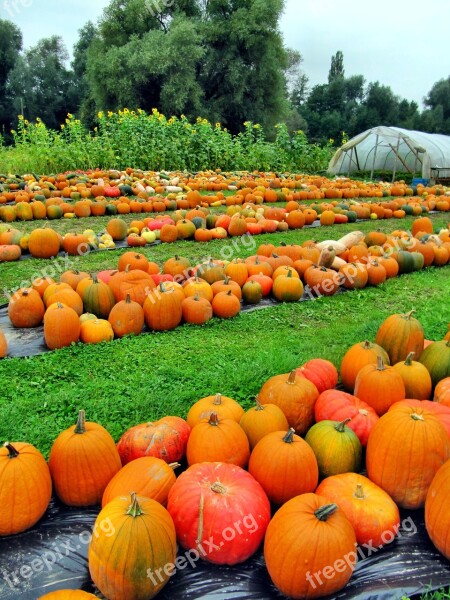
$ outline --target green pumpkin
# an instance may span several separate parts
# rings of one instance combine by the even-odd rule
[[[440,340],[432,343],[424,349],[419,358],[419,362],[425,366],[429,372],[434,386],[443,379],[450,376],[450,340]]]
[[[118,186],[122,196],[130,196],[135,195],[131,186],[127,184],[123,184]]]
[[[348,218],[348,222],[353,223],[357,221],[357,213],[354,211],[350,210],[345,213]]]
[[[107,319],[111,310],[115,303],[115,299],[112,291],[110,287],[102,281],[98,281],[96,274],[92,275],[93,283],[88,286],[84,292],[82,300],[83,300],[84,312],[95,314],[99,319]]]
[[[395,257],[399,265],[399,274],[408,273],[412,273],[415,269],[415,261],[414,256],[412,256],[413,253],[406,251],[402,250],[396,253]]]
[[[261,301],[262,297],[262,289],[261,284],[256,281],[247,281],[242,288],[242,295],[243,301],[247,304],[257,304]]]
[[[406,204],[401,206],[401,210],[403,210],[406,214],[407,215],[413,215],[414,213],[414,209],[412,205]]]
[[[108,215],[116,215],[117,213],[117,209],[116,205],[112,204],[113,203],[109,203],[106,205],[105,214]]]
[[[326,477],[342,473],[359,471],[362,463],[362,449],[361,444],[355,432],[345,424],[351,419],[340,422],[329,420],[324,420],[317,423],[310,428],[306,435],[305,440],[311,447],[316,457],[318,464],[321,477]]]

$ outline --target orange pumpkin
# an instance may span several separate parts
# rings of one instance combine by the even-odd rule
[[[368,477],[388,493],[400,508],[417,509],[423,506],[429,486],[436,472],[450,456],[450,441],[446,430],[438,418],[426,408],[409,406],[404,404],[388,411],[374,426],[368,441],[366,459]]]
[[[402,377],[399,372],[390,366],[386,366],[381,357],[377,357],[377,363],[367,365],[360,370],[357,376],[355,384],[354,395],[368,404],[374,409],[379,416],[383,415],[393,403],[402,400],[406,397],[405,386]]]
[[[41,324],[44,316],[45,310],[44,304],[38,292],[31,288],[24,288],[16,291],[11,297],[8,306],[8,315],[11,322],[16,328],[26,328],[35,327]]]
[[[435,475],[429,487],[425,503],[425,523],[427,531],[433,543],[440,552],[450,561],[450,512],[448,509],[448,500],[450,493],[450,459],[440,467]]]
[[[90,575],[95,585],[105,597],[117,600],[144,599],[151,599],[161,590],[168,581],[170,576],[167,566],[175,563],[176,553],[176,535],[174,523],[168,511],[157,501],[133,494],[116,497],[101,510],[94,525],[94,533],[89,547],[88,558]]]
[[[106,429],[94,422],[86,422],[84,410],[79,410],[77,423],[59,434],[52,446],[49,458],[49,466],[56,493],[62,502],[70,506],[86,506],[100,504],[105,489],[109,482],[121,467],[120,457],[113,439]]]
[[[243,468],[247,465],[250,455],[249,443],[245,432],[235,420],[227,418],[219,418],[217,414],[213,412],[209,417],[202,420],[194,426],[189,437],[186,450],[186,457],[189,465],[205,462],[221,462],[234,464]]]
[[[132,334],[137,335],[141,333],[144,325],[144,314],[142,306],[138,303],[132,300],[131,300],[129,293],[125,299],[118,302],[112,308],[108,317],[108,320],[112,327],[115,336],[119,338]]]
[[[304,377],[296,375],[295,370],[288,374],[284,374],[271,377],[262,387],[258,395],[259,400],[261,404],[275,404],[280,407],[287,419],[290,427],[293,427],[298,435],[302,435],[310,428],[314,421],[314,404],[319,395],[318,391],[314,384]]]
[[[384,365],[389,365],[389,358],[385,350],[379,345],[366,340],[365,342],[354,344],[345,354],[341,362],[340,371],[342,382],[344,386],[348,391],[353,392],[357,376],[360,370],[365,366],[369,364],[376,364],[378,356],[382,357]]]
[[[316,489],[316,493],[324,497],[330,502],[338,504],[354,528],[358,545],[369,544],[374,547],[378,548],[392,541],[397,534],[400,524],[400,517],[398,507],[386,492],[363,475],[355,473],[343,473],[328,477],[322,481]]]
[[[261,404],[258,397],[256,397],[254,406],[247,410],[240,419],[239,423],[244,430],[249,440],[251,451],[255,446],[266,434],[278,431],[286,431],[289,427],[286,417],[281,409],[276,404]]]
[[[312,493],[307,493],[295,497],[288,501],[276,512],[267,529],[264,544],[264,559],[270,576],[274,584],[284,595],[294,598],[317,598],[337,592],[347,584],[353,572],[357,557],[355,549],[356,537],[352,526],[342,510],[335,504],[330,504],[326,498]]]
[[[301,494],[314,491],[317,486],[319,474],[317,461],[313,451],[307,443],[290,428],[287,432],[283,431],[275,431],[267,434],[256,444],[251,453],[248,469],[249,473],[260,483],[269,498],[274,504],[281,505],[292,498]]]
[[[145,456],[134,460],[124,466],[115,474],[106,487],[102,497],[102,508],[117,496],[123,496],[128,494],[130,490],[134,490],[138,495],[155,500],[165,506],[166,505],[169,492],[176,480],[174,470],[178,465],[178,463],[167,464],[164,460],[151,456]]]
[[[19,442],[7,443],[0,450],[0,502],[2,508],[0,512],[0,536],[14,535],[32,527],[44,514],[50,502],[52,491],[52,484],[47,464],[41,453],[31,444]]]

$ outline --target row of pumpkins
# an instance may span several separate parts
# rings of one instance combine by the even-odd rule
[[[357,343],[346,352],[339,371],[345,391],[336,390],[339,375],[334,365],[326,359],[312,359],[291,373],[273,376],[263,384],[254,406],[246,411],[233,399],[216,393],[193,403],[186,417],[168,416],[132,427],[123,434],[117,445],[103,426],[86,420],[82,409],[76,424],[59,434],[51,447],[48,463],[33,445],[18,442],[6,443],[0,451],[0,535],[14,535],[36,524],[47,509],[53,489],[62,502],[70,506],[101,505],[88,552],[89,571],[95,585],[110,600],[146,600],[155,596],[191,553],[211,563],[233,565],[247,560],[264,541],[264,559],[271,579],[278,590],[292,598],[315,598],[341,590],[351,577],[357,559],[356,546],[366,544],[378,548],[396,538],[400,524],[399,508],[424,509],[427,532],[438,550],[450,561],[450,513],[447,508],[450,489],[450,341],[436,342],[426,347],[420,322],[410,314],[392,315],[381,324],[374,342]],[[41,598],[89,598],[90,594],[58,591]],[[177,477],[175,473],[184,459],[188,467]],[[187,554],[176,558],[177,541]],[[367,477],[361,475],[364,448]]]
[[[37,258],[52,258],[62,251],[70,255],[81,255],[94,249],[114,247],[116,241],[127,240],[129,247],[141,247],[159,240],[167,243],[190,239],[201,242],[248,234],[253,235],[297,229],[313,223],[318,219],[321,225],[332,225],[354,221],[358,218],[386,218],[393,215],[386,212],[390,210],[376,204],[365,205],[325,204],[306,206],[291,200],[284,208],[259,207],[252,203],[247,203],[243,206],[230,206],[225,214],[212,214],[207,207],[197,206],[189,210],[178,210],[170,216],[148,217],[141,220],[137,218],[131,222],[129,227],[122,218],[113,218],[108,222],[104,236],[96,235],[91,229],[86,233],[71,233],[61,236],[50,227],[38,228],[29,234],[25,234],[12,226],[0,225],[0,262],[18,260],[25,251]],[[431,221],[423,217],[424,231],[433,234],[433,227]],[[413,211],[413,205],[402,209],[402,218],[407,214],[421,214]],[[24,204],[31,211],[38,203],[34,202],[31,206]]]
[[[29,174],[22,177],[0,175],[0,205],[7,202],[27,202],[52,198],[59,198],[70,201],[85,199],[129,197],[134,196],[142,200],[146,200],[156,194],[160,195],[206,191],[216,192],[218,198],[223,199],[223,191],[234,191],[245,200],[246,195],[250,193],[257,197],[262,195],[266,203],[284,199],[286,195],[292,195],[295,200],[368,198],[392,196],[397,197],[410,197],[415,193],[424,198],[431,196],[445,196],[448,191],[442,186],[426,187],[419,183],[415,188],[408,186],[403,182],[388,183],[384,182],[368,183],[347,178],[330,179],[326,177],[295,174],[287,174],[283,176],[273,173],[242,172],[236,173],[201,172],[193,175],[182,172],[147,172],[130,168],[125,171],[112,170],[108,171],[94,170],[84,172],[64,173],[39,177],[33,174]]]
[[[11,297],[8,308],[9,319],[16,328],[35,327],[44,322],[44,340],[49,349],[62,348],[80,340],[84,343],[96,343],[142,332],[144,324],[152,331],[171,330],[183,322],[201,325],[214,317],[231,318],[240,312],[243,300],[246,304],[258,304],[264,297],[272,296],[277,302],[296,302],[307,293],[310,297],[335,294],[340,287],[354,289],[382,283],[388,278],[433,264],[439,266],[448,264],[450,257],[450,237],[447,230],[437,236],[424,231],[432,223],[425,217],[413,224],[420,229],[414,238],[404,231],[398,231],[389,236],[380,232],[351,232],[337,241],[328,240],[318,243],[310,240],[301,245],[282,245],[277,247],[268,243],[260,245],[255,254],[245,259],[236,259],[230,262],[211,260],[193,266],[188,258],[176,256],[167,260],[161,267],[141,253],[129,250],[119,258],[117,270],[104,270],[97,274],[72,270],[62,273],[58,283],[48,277],[39,278],[28,288],[19,289]],[[0,357],[7,354],[6,338],[0,333]]]

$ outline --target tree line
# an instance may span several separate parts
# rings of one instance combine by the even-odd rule
[[[140,108],[150,113],[153,107],[167,115],[184,115],[192,121],[200,115],[213,123],[218,122],[234,134],[242,131],[244,121],[260,123],[266,132],[273,132],[275,124],[285,122],[291,131],[304,130],[311,142],[325,143],[331,138],[339,145],[344,130],[348,137],[380,124],[450,135],[450,77],[437,81],[424,99],[425,110],[420,111],[417,103],[395,95],[391,88],[379,82],[366,82],[363,74],[346,77],[342,52],[338,51],[332,58],[327,82],[310,87],[307,75],[303,72],[301,53],[285,47],[279,25],[285,0],[116,0],[111,0],[97,23],[88,22],[79,32],[70,64],[68,51],[61,37],[42,38],[34,47],[24,50],[21,30],[9,20],[0,20],[0,132],[5,142],[20,113],[31,122],[38,117],[50,128],[58,129],[69,113],[77,115],[87,127],[94,128],[99,111]]]

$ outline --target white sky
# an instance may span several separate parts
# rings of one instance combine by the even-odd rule
[[[286,46],[299,50],[304,58],[303,69],[310,80],[310,86],[321,83],[326,83],[332,55],[341,50],[344,55],[345,76],[362,74],[368,83],[378,81],[382,84],[390,86],[394,93],[403,98],[417,101],[422,109],[422,98],[427,95],[434,83],[450,75],[450,35],[448,31],[448,22],[450,15],[450,0],[428,0],[424,5],[408,0],[379,0],[368,4],[359,0],[286,0],[286,10],[281,22],[281,26]],[[78,30],[89,20],[96,21],[109,0],[0,0],[0,18],[14,21],[22,31],[26,48],[35,44],[40,38],[60,34],[70,52],[78,37]]]

